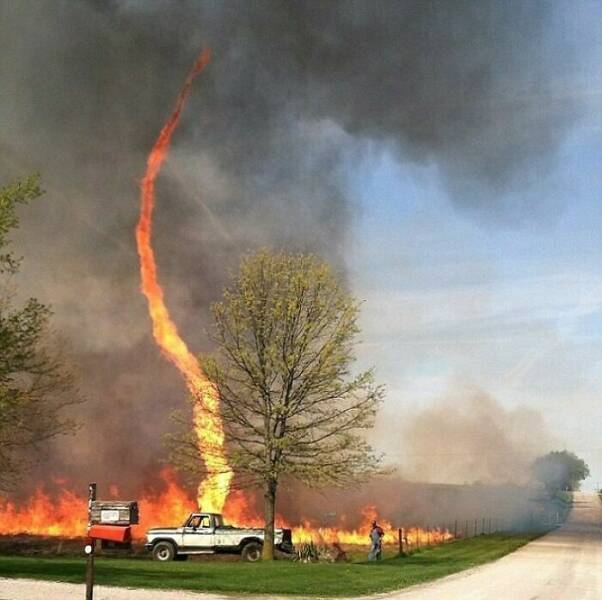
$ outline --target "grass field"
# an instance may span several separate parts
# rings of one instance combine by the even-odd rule
[[[112,559],[99,556],[96,561],[96,581],[100,584],[129,587],[211,591],[235,594],[275,594],[329,597],[360,595],[388,591],[431,580],[500,558],[535,538],[538,534],[508,535],[497,534],[456,541],[425,549],[406,557],[387,556],[378,563],[356,562],[332,564],[302,564],[283,560],[272,563],[212,562],[199,561],[160,563],[142,560]],[[78,583],[83,582],[84,558],[37,558],[10,556],[0,556],[0,576],[51,580]]]

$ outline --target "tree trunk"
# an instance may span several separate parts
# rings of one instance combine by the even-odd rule
[[[274,481],[269,481],[265,483],[264,494],[264,507],[265,531],[262,560],[274,560],[274,532],[275,506],[277,483]]]

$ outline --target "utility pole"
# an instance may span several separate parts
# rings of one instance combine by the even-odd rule
[[[94,553],[96,542],[96,540],[92,538],[88,538],[85,548],[85,552],[87,556],[86,571],[86,600],[93,600],[94,576]],[[96,500],[97,487],[97,483],[90,483],[88,491],[88,531],[91,526],[91,514],[92,502]]]

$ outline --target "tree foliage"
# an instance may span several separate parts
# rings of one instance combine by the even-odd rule
[[[203,368],[219,392],[230,461],[237,474],[262,487],[265,501],[266,541],[264,556],[271,557],[275,497],[280,476],[291,476],[311,486],[351,484],[378,472],[380,462],[360,433],[371,427],[384,390],[374,384],[372,370],[352,375],[359,303],[350,296],[328,265],[312,255],[275,253],[264,250],[243,259],[239,272],[223,295],[223,300],[212,307],[215,324],[213,338],[218,352],[202,361]]]
[[[546,489],[552,493],[560,491],[573,491],[578,490],[582,481],[590,475],[589,468],[585,462],[573,453],[565,451],[553,451],[536,459],[533,464],[532,469],[534,477],[545,485]]]
[[[74,428],[74,421],[60,417],[60,409],[79,400],[73,386],[73,378],[61,355],[49,348],[49,308],[32,298],[19,308],[14,306],[14,295],[13,277],[18,271],[20,260],[10,251],[8,236],[12,229],[18,227],[17,207],[42,195],[38,177],[32,176],[0,189],[0,281],[1,285],[0,292],[0,487],[6,487],[17,477],[32,455],[30,451],[38,449],[43,441]]]

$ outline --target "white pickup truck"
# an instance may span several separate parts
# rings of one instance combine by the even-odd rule
[[[147,541],[145,548],[151,551],[154,559],[159,561],[186,560],[189,555],[212,554],[222,553],[239,554],[243,560],[254,562],[261,558],[265,530],[252,528],[241,528],[225,525],[221,514],[207,513],[191,513],[182,527],[164,528],[152,528],[147,533]],[[275,547],[281,551],[289,553],[293,551],[291,529],[275,529]]]

